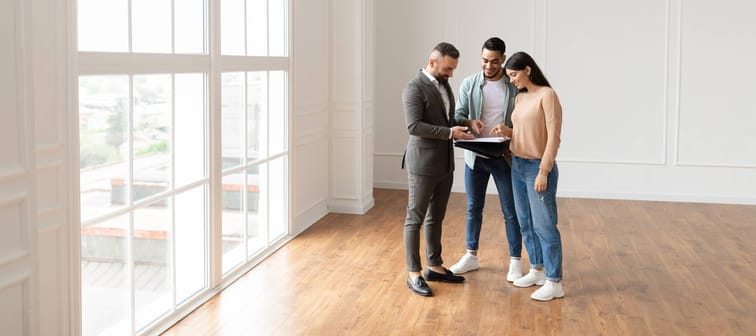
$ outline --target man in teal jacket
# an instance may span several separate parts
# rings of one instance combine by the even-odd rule
[[[501,157],[489,158],[479,156],[470,150],[465,150],[465,185],[467,196],[466,231],[466,245],[467,253],[449,269],[457,275],[479,269],[478,254],[479,241],[482,222],[482,214],[489,177],[493,176],[505,222],[509,250],[510,262],[507,278],[510,283],[522,277],[520,261],[522,246],[522,237],[515,210],[511,181],[510,152]],[[454,118],[458,124],[465,125],[478,137],[496,136],[489,131],[495,126],[503,123],[511,127],[511,115],[517,90],[510,82],[503,69],[505,58],[505,43],[500,38],[492,37],[483,44],[481,55],[482,71],[465,78],[461,84]]]

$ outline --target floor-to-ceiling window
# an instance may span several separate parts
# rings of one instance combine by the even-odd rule
[[[249,265],[249,261],[264,253],[288,233],[288,0],[78,0],[78,34],[81,245],[82,327],[84,335],[138,335],[173,317],[184,305],[207,293],[225,276]]]

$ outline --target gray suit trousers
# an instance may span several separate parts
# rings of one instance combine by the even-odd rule
[[[436,266],[444,264],[441,256],[442,248],[441,244],[442,230],[442,225],[453,181],[453,172],[447,174],[439,176],[420,175],[409,173],[408,179],[409,185],[409,191],[407,211],[407,215],[404,226],[404,242],[405,246],[407,271],[412,272],[420,272],[422,268],[419,251],[420,247],[420,228],[424,223],[424,233],[426,244],[427,266]]]

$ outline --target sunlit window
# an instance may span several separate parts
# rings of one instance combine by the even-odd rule
[[[187,305],[197,305],[221,281],[232,281],[257,256],[267,253],[289,232],[288,203],[288,64],[286,60],[288,40],[288,1],[275,0],[77,0],[78,21],[79,75],[78,87],[80,180],[82,331],[84,335],[132,335],[153,334]],[[254,69],[246,69],[239,56],[254,58]],[[220,8],[219,20],[210,20],[209,8]],[[232,63],[237,72],[220,72]],[[209,36],[222,37],[211,46]]]
[[[79,51],[106,52],[167,53],[201,54],[206,52],[205,18],[207,13],[206,0],[78,0],[78,41]]]
[[[286,96],[284,71],[257,71],[247,72],[223,73],[221,77],[222,88],[221,115],[222,119],[223,205],[222,213],[223,241],[223,272],[229,272],[283,234],[287,227],[285,222],[285,200],[278,197],[280,193],[286,191],[285,166],[281,165],[283,158],[274,158],[286,150],[285,114]],[[275,159],[265,162],[269,157]],[[271,166],[277,170],[271,172]]]
[[[141,329],[168,313],[179,303],[207,286],[207,275],[205,270],[207,209],[206,120],[204,93],[206,76],[202,74],[156,74],[132,76],[80,76],[80,179],[82,230],[82,262],[83,328],[86,335],[96,335],[120,330],[131,331],[132,319],[136,330]],[[176,191],[176,183],[198,185],[185,191]],[[186,169],[175,169],[177,164],[186,165]],[[136,315],[130,315],[132,304]]]
[[[254,56],[287,56],[286,40],[287,28],[286,0],[223,0],[221,4],[221,53],[225,55]]]
[[[79,98],[82,325],[83,335],[140,335],[161,330],[161,323],[172,320],[181,308],[205,299],[210,290],[228,277],[239,275],[255,257],[270,251],[289,232],[288,203],[288,63],[280,58],[287,55],[288,1],[277,0],[78,0]],[[208,8],[221,8],[219,23],[209,21]],[[237,56],[249,56],[255,68],[247,70]],[[220,36],[219,50],[212,50],[208,36]],[[230,63],[238,72],[219,72]],[[221,133],[211,137],[214,124]],[[217,97],[217,109],[210,99]]]

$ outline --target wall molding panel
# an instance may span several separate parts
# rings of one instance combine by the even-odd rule
[[[702,2],[679,2],[680,27],[680,58],[678,64],[680,75],[678,125],[678,146],[676,163],[682,166],[705,167],[731,167],[756,168],[756,133],[754,129],[756,105],[752,98],[753,92],[752,78],[756,75],[756,66],[752,61],[756,54],[756,47],[743,42],[756,32],[756,24],[749,18],[756,6],[750,3],[745,4],[735,1],[727,1],[727,5]],[[700,69],[712,67],[713,58],[727,60],[728,66],[720,66],[722,70],[702,77]],[[708,50],[716,50],[716,56],[701,52],[704,48]],[[726,89],[720,87],[721,83],[727,83]]]
[[[464,9],[440,13],[435,19],[443,27],[437,28],[422,19],[401,21],[392,20],[399,7],[409,10],[432,5],[429,0],[409,5],[397,0],[385,0],[376,9],[376,69],[398,69],[394,71],[376,73],[375,125],[375,187],[402,188],[406,186],[406,174],[398,167],[407,138],[402,119],[401,92],[412,74],[404,69],[413,69],[425,63],[427,51],[436,41],[448,40],[458,46],[462,56],[451,82],[455,92],[464,77],[480,70],[476,57],[482,42],[492,35],[505,39],[508,55],[521,50],[533,55],[558,93],[563,107],[562,141],[557,160],[560,170],[559,195],[565,197],[583,197],[756,204],[752,190],[756,190],[756,117],[751,78],[756,77],[756,47],[746,43],[756,32],[756,23],[749,17],[756,9],[756,3],[728,0],[724,3],[643,0],[634,2],[609,3],[599,0],[558,1],[538,0],[527,2],[483,0],[479,5],[492,13],[517,11],[526,15],[509,18],[505,30],[487,13],[470,13]],[[464,191],[464,180],[458,163],[453,190]],[[406,48],[397,56],[392,46],[398,44]],[[722,69],[709,75],[702,70],[713,67]],[[718,59],[727,60],[728,66],[716,66]],[[397,31],[407,31],[406,36],[397,36]],[[451,0],[446,0],[441,8],[447,8]]]
[[[373,0],[348,1],[344,0],[331,0],[330,63],[330,133],[330,195],[329,210],[334,212],[363,214],[374,205],[372,194],[373,184],[373,95],[373,79],[372,75],[374,46],[373,40],[374,32],[373,22],[374,14],[374,5]]]
[[[69,268],[64,266],[72,263],[70,235],[78,232],[78,225],[72,224],[69,218],[70,199],[69,178],[70,153],[78,153],[69,148],[68,81],[68,43],[69,1],[41,0],[0,0],[0,42],[4,47],[0,52],[0,174],[0,323],[3,327],[3,334],[16,335],[77,335],[76,331],[68,329],[82,316],[71,309],[79,299],[69,291],[76,286],[72,282]]]
[[[292,63],[290,77],[292,82],[291,101],[291,121],[292,147],[290,151],[291,226],[291,234],[296,235],[304,231],[328,213],[330,174],[330,103],[329,99],[330,83],[330,44],[321,42],[330,40],[330,0],[295,0],[290,3],[293,21],[291,38],[292,48],[291,57]]]

